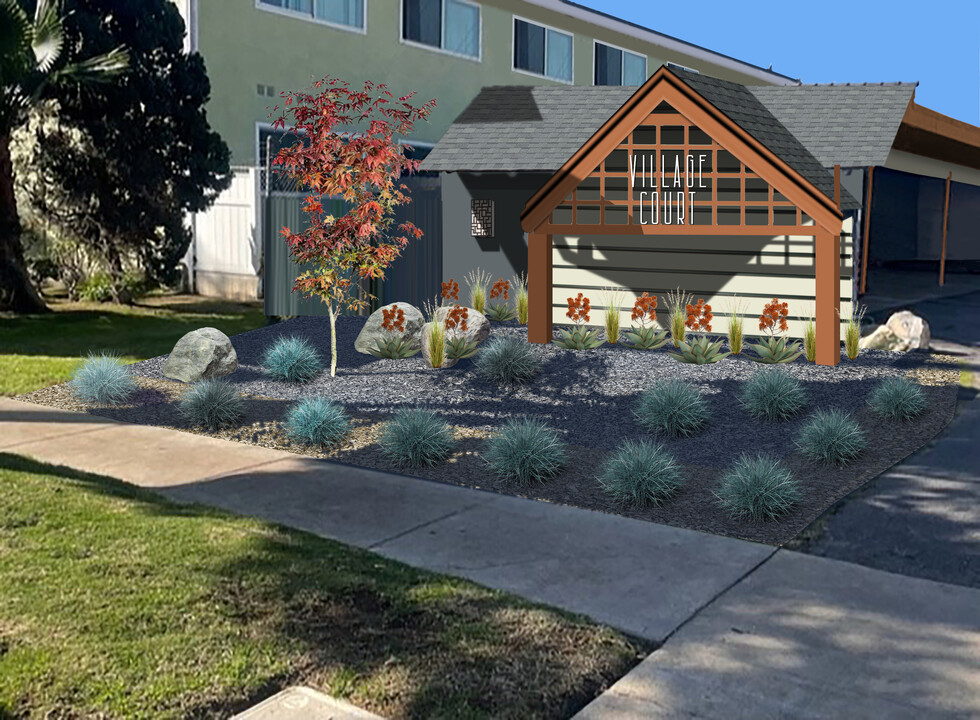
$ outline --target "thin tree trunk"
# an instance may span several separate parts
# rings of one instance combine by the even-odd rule
[[[13,171],[10,153],[10,132],[2,132],[0,136],[0,310],[10,310],[20,313],[43,313],[49,310],[35,288],[27,273],[21,245],[21,228],[14,193]]]
[[[332,304],[328,305],[328,309],[331,331],[331,377],[335,377],[336,373],[337,354],[336,331],[335,322],[336,324],[336,313]]]

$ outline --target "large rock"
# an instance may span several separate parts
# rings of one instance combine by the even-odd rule
[[[455,329],[449,332],[454,336],[466,336],[468,342],[475,342],[479,343],[486,339],[490,332],[490,322],[483,314],[473,308],[465,308],[467,315],[466,321],[467,325],[467,331],[462,331]],[[443,322],[451,307],[442,307],[436,310],[436,318]]]
[[[886,324],[879,327],[871,334],[859,340],[859,348],[866,349],[876,349],[903,352],[920,349],[928,350],[931,339],[931,333],[927,321],[909,311],[901,311],[890,316]]]
[[[383,310],[390,310],[393,304],[404,312],[404,335],[410,339],[412,349],[418,349],[422,346],[419,335],[425,320],[421,311],[410,304],[402,302],[397,302],[383,306],[371,314],[355,341],[354,346],[357,352],[370,355],[370,350],[376,349],[378,340],[383,339],[387,333],[382,327],[383,318]]]
[[[428,366],[432,367],[431,355],[429,350],[429,346],[426,340],[429,332],[435,326],[434,322],[425,323],[420,333],[422,352],[423,358]],[[450,359],[444,355],[443,362],[439,369],[444,369],[454,365],[459,361],[456,359]]]
[[[203,379],[213,379],[228,375],[238,368],[237,355],[228,336],[214,327],[205,327],[185,334],[177,343],[167,359],[162,370],[165,377],[183,382],[190,383]]]

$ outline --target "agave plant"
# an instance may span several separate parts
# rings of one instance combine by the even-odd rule
[[[516,317],[516,311],[505,302],[509,300],[510,286],[510,282],[501,278],[492,285],[490,296],[491,301],[502,297],[504,302],[488,303],[484,309],[483,312],[488,319],[499,322],[504,322],[512,320]]]
[[[598,348],[606,341],[598,338],[599,330],[590,328],[584,324],[589,322],[590,300],[580,292],[576,298],[568,297],[568,310],[566,314],[574,323],[584,323],[577,326],[570,331],[559,329],[563,339],[552,341],[557,345],[565,349],[582,350]]]
[[[644,292],[635,302],[631,317],[633,321],[639,320],[639,325],[634,325],[631,330],[626,331],[625,334],[630,346],[636,349],[656,349],[667,343],[668,335],[667,330],[659,330],[656,325],[656,314],[657,300],[655,296],[649,296],[648,292]],[[647,325],[648,320],[651,324]]]
[[[678,341],[678,347],[681,353],[668,352],[667,354],[679,361],[685,363],[702,365],[715,363],[731,354],[730,352],[720,352],[723,340],[712,341],[708,336],[700,336],[687,341],[683,340]]]
[[[413,348],[412,339],[404,335],[404,311],[394,304],[389,308],[382,309],[383,319],[382,325],[383,337],[376,339],[376,349],[369,348],[368,351],[375,357],[391,359],[405,359],[418,353],[421,348]]]
[[[797,341],[787,346],[787,338],[769,338],[763,340],[758,343],[751,344],[751,348],[760,356],[752,359],[758,362],[770,364],[792,362],[802,355],[803,351]]]

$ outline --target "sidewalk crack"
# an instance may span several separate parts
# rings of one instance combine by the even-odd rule
[[[381,546],[424,528],[487,503],[489,501],[485,500],[480,502],[472,503],[437,517],[421,523],[410,528],[395,534],[390,537],[377,541],[367,546],[366,549],[371,550],[377,549]]]

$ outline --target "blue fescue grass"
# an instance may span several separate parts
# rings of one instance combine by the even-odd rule
[[[315,348],[304,338],[297,336],[281,337],[271,346],[265,352],[262,363],[263,371],[271,377],[288,382],[303,383],[313,379],[323,368],[323,362],[322,358]]]
[[[550,478],[558,474],[567,461],[567,452],[556,431],[550,428],[542,421],[526,418],[516,418],[508,421],[495,436],[488,440],[486,449],[482,454],[491,471],[499,477],[515,481],[522,486],[527,486]]]
[[[333,445],[345,436],[351,427],[343,406],[330,399],[318,395],[304,398],[293,405],[288,412],[284,425],[287,435],[291,440],[311,445]]]
[[[673,437],[691,435],[705,425],[709,417],[707,403],[697,389],[683,382],[676,380],[668,380],[650,387],[640,395],[635,413],[639,423],[652,432],[660,432]]]
[[[748,518],[754,521],[774,520],[788,512],[799,500],[801,493],[799,483],[777,458],[764,454],[753,456],[743,454],[729,470],[723,474],[719,487],[715,494],[721,508],[728,511],[733,517]]]
[[[488,379],[505,384],[521,384],[529,382],[540,372],[541,362],[536,351],[523,339],[512,336],[503,336],[491,339],[478,354],[474,362],[478,372]]]
[[[921,387],[917,384],[905,378],[889,377],[882,381],[872,392],[867,403],[873,412],[891,419],[906,422],[918,417],[927,408],[927,402]]]
[[[104,406],[117,405],[128,399],[138,389],[127,365],[123,364],[117,355],[103,352],[97,355],[91,353],[74,371],[71,382],[72,393],[78,399]]]
[[[806,397],[799,381],[786,371],[777,367],[765,367],[746,382],[740,400],[742,406],[749,415],[773,421],[786,420],[800,412],[806,405]]]
[[[802,455],[810,459],[829,465],[843,466],[857,458],[867,446],[866,437],[859,424],[848,414],[836,409],[829,410],[818,410],[804,426],[795,442]]]
[[[381,452],[395,463],[411,467],[430,466],[442,461],[448,457],[456,445],[451,428],[433,411],[419,407],[401,409],[395,413],[393,419],[386,424],[380,439]]]
[[[605,462],[602,473],[598,478],[601,485],[616,501],[637,507],[658,506],[674,496],[684,483],[676,460],[661,446],[646,440],[636,441],[626,439]]]
[[[179,402],[179,410],[184,417],[195,426],[202,426],[210,430],[215,430],[231,426],[241,419],[244,414],[244,402],[233,385],[226,381],[218,379],[204,379],[196,382],[185,391]]]

